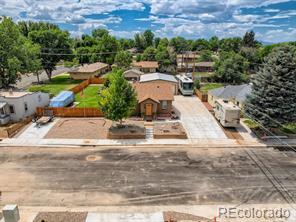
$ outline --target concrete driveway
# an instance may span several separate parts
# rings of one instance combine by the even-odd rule
[[[227,139],[227,138],[222,129],[218,124],[212,115],[205,107],[201,101],[195,96],[189,97],[179,96],[175,96],[173,104],[174,108],[179,115],[182,122],[185,128],[190,139]]]

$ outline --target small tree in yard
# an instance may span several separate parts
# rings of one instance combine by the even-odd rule
[[[295,48],[291,46],[282,46],[277,48],[276,48],[270,53],[259,72],[257,73],[253,82],[252,93],[248,98],[245,107],[245,111],[247,115],[259,122],[264,126],[270,128],[276,128],[283,124],[294,122],[296,121],[296,57]]]
[[[105,117],[110,120],[120,122],[119,127],[123,127],[122,120],[131,116],[135,109],[137,101],[135,92],[131,84],[124,79],[122,70],[118,70],[113,72],[110,76],[109,81],[110,79],[110,84],[108,88],[102,90],[99,99],[99,107],[103,112]]]
[[[117,53],[115,57],[115,64],[120,68],[125,68],[125,69],[130,67],[130,65],[132,62],[132,56],[129,52],[125,51],[121,51]]]

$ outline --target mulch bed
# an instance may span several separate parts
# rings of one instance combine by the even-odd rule
[[[87,212],[40,212],[35,218],[33,221],[34,222],[85,222],[87,216]]]
[[[198,216],[190,214],[185,213],[181,213],[172,211],[168,211],[163,213],[164,217],[164,221],[166,222],[170,222],[187,221],[205,222],[211,222],[212,220],[208,218]]]
[[[146,130],[143,122],[141,121],[126,121],[123,128],[118,127],[117,123],[113,123],[108,132],[108,139],[145,139],[146,137]]]
[[[153,131],[154,129],[154,138],[157,139],[187,139],[187,135],[185,130],[182,124],[179,122],[171,123],[173,122],[169,122],[165,123],[155,123],[154,126]]]

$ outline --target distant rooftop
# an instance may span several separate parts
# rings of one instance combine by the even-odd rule
[[[140,78],[140,82],[146,82],[158,80],[170,81],[171,82],[177,83],[177,82],[176,78],[172,75],[165,74],[161,73],[152,73],[150,74],[146,74],[141,76]]]
[[[241,85],[230,85],[223,87],[211,90],[208,93],[216,97],[223,99],[230,99],[234,98],[238,101],[242,102],[245,101],[246,97],[251,93],[252,88],[250,84],[245,84]]]
[[[89,73],[96,72],[96,71],[101,69],[103,68],[107,68],[109,64],[98,62],[90,64],[85,64],[81,66],[74,70],[72,71],[74,72]]]
[[[149,68],[157,68],[159,67],[158,62],[154,61],[141,61],[139,62],[134,62],[133,65],[134,67]]]
[[[18,98],[26,95],[33,94],[34,92],[18,91],[1,91],[0,94],[1,97],[12,98]]]

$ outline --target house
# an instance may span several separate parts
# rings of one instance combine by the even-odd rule
[[[196,66],[195,71],[200,72],[213,72],[214,70],[214,62],[200,62],[196,64]]]
[[[251,85],[249,84],[244,84],[242,85],[230,85],[223,87],[215,89],[208,91],[208,101],[210,105],[214,107],[215,106],[215,102],[219,99],[223,99],[224,100],[233,102],[233,103],[241,108],[243,108],[246,98],[251,92]]]
[[[139,70],[135,69],[131,69],[126,71],[123,73],[125,79],[129,81],[140,81],[141,74],[142,75],[144,75],[144,73]]]
[[[184,54],[178,54],[177,57],[177,71],[180,72],[193,72],[196,68],[197,60],[199,57],[199,56],[197,52],[193,52],[190,51],[186,52],[182,53]]]
[[[12,122],[17,122],[22,120],[27,117],[32,116],[35,112],[37,107],[43,107],[49,105],[50,97],[48,93],[36,92],[23,92],[7,91],[4,92],[0,92],[0,122],[2,125],[6,124],[11,121]]]
[[[79,80],[85,80],[94,77],[99,76],[104,74],[110,70],[110,66],[107,64],[99,62],[95,62],[97,63],[87,64],[83,65],[78,68],[75,70],[69,72],[71,78]]]
[[[174,95],[171,89],[171,85],[167,83],[155,82],[151,82],[143,84],[138,82],[133,85],[137,94],[137,99],[138,103],[136,109],[136,114],[141,116],[146,120],[150,120],[155,119],[159,116],[170,116],[172,111],[172,103],[174,99]]]
[[[161,73],[153,73],[149,74],[146,74],[141,76],[139,81],[141,84],[146,83],[152,83],[150,82],[157,83],[166,83],[169,85],[170,85],[172,93],[176,95],[178,94],[178,82],[174,76],[172,75],[165,74]]]
[[[141,62],[136,62],[132,63],[132,67],[135,69],[142,71],[140,72],[148,73],[152,73],[156,72],[159,67],[158,62],[154,61],[139,61]]]

